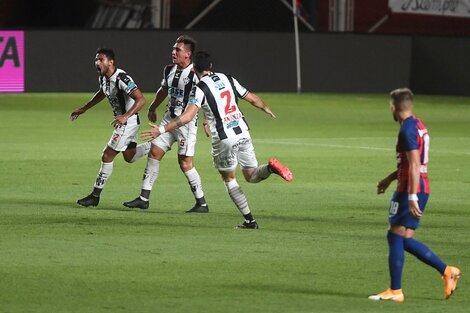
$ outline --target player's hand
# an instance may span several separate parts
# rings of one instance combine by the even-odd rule
[[[204,133],[205,131],[206,137],[210,137],[211,133],[210,135],[210,131],[209,126],[207,121],[206,119],[203,123]]]
[[[79,108],[75,110],[71,113],[70,117],[71,121],[72,121],[76,120],[79,116],[79,115],[83,114],[86,110],[83,108]]]
[[[269,107],[266,106],[264,109],[264,112],[268,114],[273,118],[277,118],[276,117]]]
[[[418,201],[414,200],[410,200],[409,203],[409,209],[411,213],[414,217],[418,218],[422,217],[423,213],[420,209],[419,206]]]
[[[148,117],[149,121],[155,123],[157,120],[157,115],[156,111],[153,111],[149,109],[148,113]]]
[[[377,194],[383,194],[392,182],[388,177],[378,182],[377,187]]]
[[[142,132],[141,135],[141,139],[145,141],[149,141],[159,136],[160,134],[159,130],[157,125],[151,122],[149,124],[151,127],[151,129]]]
[[[119,115],[114,118],[114,119],[111,123],[115,128],[120,127],[124,125],[127,122],[128,118],[128,117],[124,115]]]

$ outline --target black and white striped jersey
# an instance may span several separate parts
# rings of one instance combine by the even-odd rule
[[[115,72],[113,74],[109,79],[103,76],[99,76],[99,81],[100,87],[103,92],[106,96],[110,103],[114,114],[114,116],[121,115],[125,113],[133,106],[135,101],[130,96],[138,87],[130,76],[126,72],[121,69],[116,68]],[[128,119],[128,122],[138,121],[138,115],[136,114]]]
[[[172,119],[182,114],[186,107],[192,87],[199,81],[197,76],[193,70],[193,64],[188,65],[185,69],[179,69],[176,64],[171,64],[164,67],[163,78],[161,85],[163,88],[167,89],[169,101],[167,106],[167,110],[165,116],[166,120]]]
[[[244,87],[234,78],[229,75],[221,73],[215,73],[212,72],[202,77],[199,83],[193,89],[189,100],[189,104],[193,104],[203,109],[209,124],[213,139],[224,139],[242,134],[244,132],[248,132],[249,128],[245,119],[238,105],[238,98],[244,98],[250,92]]]

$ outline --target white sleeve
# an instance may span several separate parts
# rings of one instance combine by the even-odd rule
[[[188,104],[193,104],[197,106],[200,109],[205,100],[205,96],[203,91],[197,86],[193,86],[189,97]]]
[[[129,95],[138,88],[137,86],[131,77],[125,73],[120,73],[119,76],[119,89],[123,90],[125,92]]]
[[[235,88],[237,93],[240,98],[245,98],[249,92],[246,88],[239,83],[236,79],[232,77],[234,85]]]

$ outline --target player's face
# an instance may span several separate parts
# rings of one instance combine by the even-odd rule
[[[185,44],[183,43],[175,43],[172,50],[172,60],[174,64],[183,65],[189,62],[190,58],[190,51],[185,49]]]
[[[112,68],[114,64],[114,61],[107,58],[105,54],[96,54],[95,59],[95,66],[99,75],[101,76],[105,76],[111,72],[112,72]]]

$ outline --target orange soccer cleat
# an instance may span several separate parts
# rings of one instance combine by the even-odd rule
[[[402,289],[393,290],[389,288],[383,292],[376,295],[372,295],[368,297],[368,299],[377,301],[380,300],[388,300],[396,302],[404,302],[405,300],[404,295],[402,291]]]
[[[456,289],[458,281],[459,277],[460,279],[461,272],[459,268],[451,266],[447,266],[445,270],[444,274],[442,277],[444,281],[444,286],[445,298],[448,299],[453,293]]]
[[[289,182],[293,180],[293,175],[291,171],[285,166],[276,159],[275,158],[271,158],[268,163],[270,167],[274,173],[279,175],[284,179]]]

